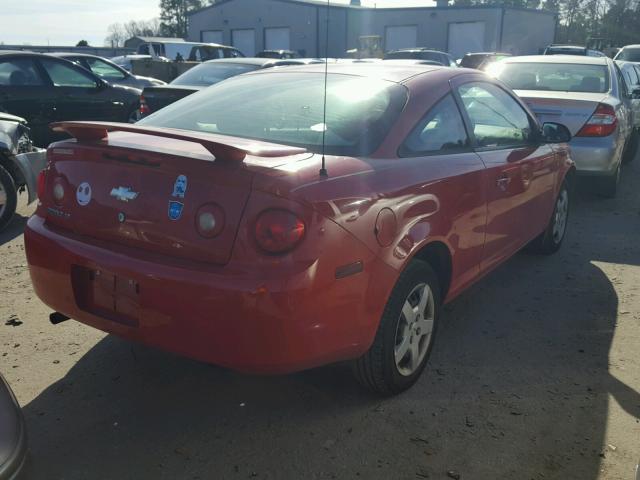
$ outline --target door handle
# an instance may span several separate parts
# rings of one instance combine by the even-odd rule
[[[497,186],[502,190],[506,190],[511,181],[511,178],[507,175],[501,175],[496,181]]]

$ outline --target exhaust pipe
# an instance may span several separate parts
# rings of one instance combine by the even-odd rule
[[[57,312],[55,312],[50,314],[49,318],[50,322],[54,325],[56,325],[70,319],[70,317],[64,315],[64,314]]]

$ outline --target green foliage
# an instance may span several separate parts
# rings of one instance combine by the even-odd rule
[[[601,38],[606,46],[622,46],[633,43],[640,43],[640,29],[636,26],[640,25],[640,4],[635,0],[453,0],[453,4],[457,6],[482,5],[534,8],[540,8],[559,13],[559,22],[556,34],[556,43],[572,43],[586,46],[590,39]]]
[[[187,12],[203,7],[207,2],[203,0],[160,0],[160,12],[161,29],[162,35],[167,36],[184,38],[187,34]]]
[[[84,40],[80,40],[76,45],[78,47],[88,47],[89,45],[88,41],[83,39]]]

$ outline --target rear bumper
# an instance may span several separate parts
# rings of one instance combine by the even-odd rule
[[[621,159],[623,147],[620,143],[622,141],[616,132],[608,137],[575,137],[570,141],[571,154],[571,158],[575,161],[577,173],[581,175],[592,176],[610,176],[614,174]]]
[[[363,260],[364,271],[336,281],[335,269],[340,266],[322,257],[311,263],[295,262],[279,262],[266,270],[252,265],[243,265],[233,260],[223,267],[184,262],[137,250],[92,243],[53,230],[36,214],[29,221],[25,231],[25,243],[31,278],[37,295],[51,308],[83,323],[113,334],[203,361],[250,373],[286,373],[358,357],[368,349],[373,340],[381,314],[398,274],[334,223],[329,236],[354,260]],[[140,307],[135,327],[116,322],[82,309],[78,300],[78,287],[72,279],[72,268],[102,269],[138,283]]]

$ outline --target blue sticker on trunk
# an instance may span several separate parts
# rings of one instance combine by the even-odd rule
[[[183,209],[184,205],[182,203],[175,201],[169,201],[168,215],[171,220],[178,220],[181,216]]]
[[[179,175],[174,183],[174,187],[172,195],[174,197],[180,198],[184,198],[187,190],[188,181],[186,175]]]

